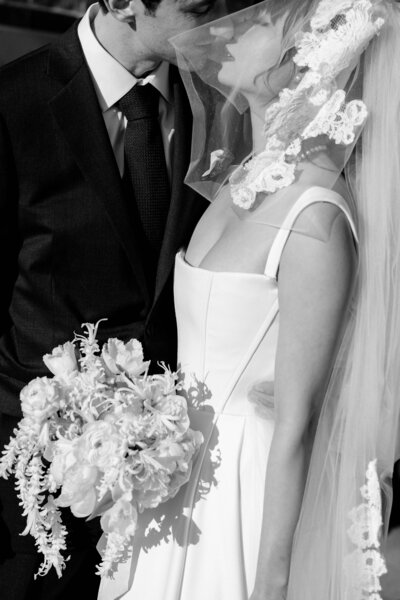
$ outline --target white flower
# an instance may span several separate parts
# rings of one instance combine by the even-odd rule
[[[70,376],[78,372],[78,365],[75,353],[75,347],[72,342],[68,342],[55,348],[54,348],[51,354],[45,354],[43,357],[43,361],[47,367],[55,376],[65,380],[68,380]]]
[[[24,416],[0,463],[0,475],[6,477],[13,472],[16,476],[19,500],[27,520],[26,533],[31,533],[45,559],[38,574],[45,574],[53,565],[59,575],[65,563],[62,553],[65,549],[66,527],[62,524],[60,507],[69,507],[72,513],[79,518],[103,514],[101,524],[108,540],[99,571],[107,575],[122,560],[126,548],[135,531],[138,512],[158,505],[174,495],[190,476],[193,458],[203,438],[191,430],[185,398],[176,394],[181,389],[177,375],[164,366],[164,374],[148,375],[141,344],[135,339],[125,344],[117,339],[110,339],[99,356],[100,349],[96,337],[97,327],[86,323],[86,334],[76,337],[80,347],[80,361],[76,360],[72,344],[64,344],[45,357],[45,361],[56,377],[52,379],[44,377],[31,381],[20,394]],[[45,501],[54,495],[54,500]]]
[[[122,372],[126,373],[129,377],[137,377],[145,372],[149,365],[149,361],[145,362],[143,359],[143,351],[141,343],[135,339],[131,339],[127,344],[116,338],[112,338],[102,347],[102,357],[105,364],[111,374],[117,375]]]
[[[177,468],[178,463],[185,458],[185,450],[182,444],[169,439],[166,439],[159,442],[151,454],[168,473],[172,474]]]
[[[121,450],[124,446],[124,441],[121,437],[115,425],[108,421],[102,420],[85,425],[82,435],[76,443],[79,456],[91,465],[96,467],[102,471],[105,471],[116,465],[121,459]]]
[[[57,485],[62,485],[67,471],[77,463],[78,459],[75,442],[74,440],[70,440],[63,438],[61,438],[56,441],[49,444],[46,449],[45,456],[46,460],[51,461],[49,471]]]
[[[75,464],[65,472],[61,495],[55,501],[56,505],[65,507],[69,506],[73,514],[78,517],[84,517],[90,515],[93,511],[96,504],[96,484],[99,478],[98,468],[85,463],[80,462]]]
[[[132,495],[128,492],[116,500],[115,504],[104,513],[100,521],[102,529],[105,533],[116,533],[126,538],[128,538],[134,535],[136,528],[138,512],[132,500]]]
[[[156,412],[155,416],[159,415],[160,421],[166,424],[167,428],[174,428],[177,434],[181,435],[187,431],[190,425],[189,418],[187,412],[187,402],[183,396],[175,394],[170,394],[168,395],[160,395],[153,400],[151,404],[151,409]]]
[[[22,412],[25,416],[30,418],[37,422],[42,422],[57,411],[59,407],[59,397],[57,385],[54,381],[46,377],[41,377],[33,380],[23,388],[20,394]]]
[[[74,501],[70,506],[70,509],[73,515],[78,518],[82,518],[90,516],[93,511],[97,501],[96,488],[93,486],[86,490],[85,495],[79,500]]]

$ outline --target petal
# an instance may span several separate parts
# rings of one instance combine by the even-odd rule
[[[96,502],[96,493],[93,487],[86,492],[85,497],[81,501],[71,504],[71,511],[73,515],[79,518],[89,516],[93,512]]]

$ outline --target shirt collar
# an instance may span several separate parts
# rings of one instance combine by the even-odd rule
[[[162,61],[157,68],[144,79],[138,79],[117,61],[98,41],[92,29],[92,23],[99,9],[97,2],[89,7],[78,25],[78,35],[87,64],[93,80],[100,107],[104,113],[113,106],[137,83],[153,85],[167,101],[171,102],[171,95],[169,83],[169,64]]]

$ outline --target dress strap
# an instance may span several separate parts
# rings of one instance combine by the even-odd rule
[[[335,205],[342,210],[349,222],[356,244],[358,241],[358,237],[354,221],[347,203],[341,195],[332,190],[318,186],[314,186],[304,191],[297,200],[289,212],[277,234],[272,244],[267,260],[264,273],[269,279],[277,279],[278,272],[282,254],[294,224],[298,217],[305,208],[315,203],[325,202]]]

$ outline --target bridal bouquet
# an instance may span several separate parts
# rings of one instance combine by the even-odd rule
[[[67,530],[62,521],[60,507],[70,507],[71,512],[78,517],[101,515],[101,526],[107,540],[97,572],[101,575],[110,576],[114,567],[122,559],[134,536],[138,514],[147,508],[153,508],[175,495],[190,476],[193,458],[203,440],[202,433],[190,429],[186,400],[179,393],[178,377],[164,365],[164,374],[148,375],[149,362],[144,362],[141,343],[134,338],[127,343],[110,338],[101,349],[96,339],[98,324],[84,324],[85,333],[58,347],[42,358],[54,377],[35,378],[21,392],[22,418],[0,461],[0,476],[7,478],[11,472],[15,474],[17,492],[27,523],[24,533],[33,535],[38,549],[44,556],[38,575],[45,575],[53,565],[60,577],[64,568]]]

